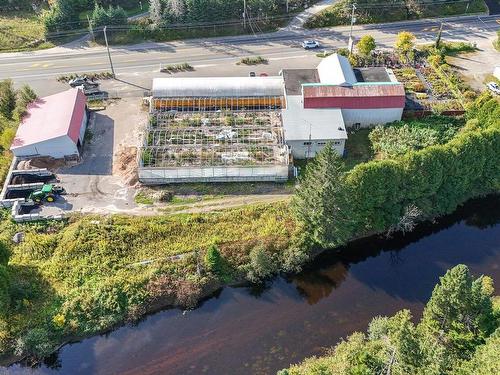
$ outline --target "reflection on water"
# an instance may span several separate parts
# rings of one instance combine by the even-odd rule
[[[33,370],[16,365],[9,368],[7,373],[55,374],[268,374],[311,355],[321,354],[325,348],[356,330],[364,330],[373,316],[391,314],[402,308],[409,308],[417,317],[440,275],[457,263],[467,263],[474,274],[488,274],[500,281],[500,197],[491,197],[471,202],[457,212],[434,223],[425,223],[408,236],[395,236],[390,239],[374,237],[355,241],[339,251],[330,251],[321,255],[300,274],[272,281],[264,288],[225,288],[216,296],[204,302],[198,309],[184,313],[178,310],[169,310],[150,316],[136,326],[126,326],[107,335],[91,338],[62,348],[59,355],[51,357],[39,368]]]

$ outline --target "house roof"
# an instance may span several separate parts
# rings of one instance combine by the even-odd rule
[[[282,111],[282,117],[284,129],[285,141],[302,140],[322,140],[347,139],[347,135],[341,109],[337,108],[313,109],[304,109],[301,95],[287,96],[287,108]]]
[[[317,69],[283,69],[281,73],[283,77],[285,85],[285,90],[287,95],[302,95],[302,83],[319,83],[319,77]]]
[[[77,143],[84,115],[86,103],[86,98],[84,94],[81,90],[74,88],[57,94],[41,98],[32,103],[28,106],[26,115],[23,118],[19,126],[11,146],[11,149],[19,148],[27,145],[31,145],[52,139],[67,135],[72,139],[75,144]]]
[[[346,57],[345,57],[335,53],[323,59],[317,68],[320,82],[324,84],[343,85],[347,86],[355,84],[357,80],[351,65]]]
[[[174,78],[157,78],[153,80],[153,97],[161,98],[164,97],[252,97],[275,96],[284,96],[284,85],[282,77],[176,77]]]
[[[391,96],[405,96],[404,86],[399,83],[386,82],[377,84],[371,83],[358,83],[349,87],[333,85],[313,84],[303,84],[303,94],[305,98],[328,97],[368,97]]]

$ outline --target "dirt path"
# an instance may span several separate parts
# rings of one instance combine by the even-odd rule
[[[177,213],[204,213],[249,205],[261,203],[271,203],[289,200],[292,195],[290,194],[272,194],[268,195],[249,195],[225,197],[218,199],[203,201],[185,205],[168,205],[161,208],[163,212],[172,214]]]
[[[229,196],[191,203],[181,204],[169,204],[141,205],[131,208],[120,208],[115,205],[102,206],[98,207],[87,207],[80,210],[81,213],[90,214],[122,214],[140,216],[147,216],[170,215],[188,213],[192,214],[197,213],[205,213],[219,211],[232,208],[242,207],[248,205],[266,203],[266,204],[289,200],[293,194],[255,194],[253,195],[243,195]]]

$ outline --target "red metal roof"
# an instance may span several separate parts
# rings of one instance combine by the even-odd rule
[[[374,84],[346,86],[328,85],[303,85],[303,94],[304,98],[344,97],[355,97],[360,98],[369,97],[392,96],[405,96],[404,85],[397,83],[399,84]]]
[[[81,90],[75,88],[53,95],[41,98],[28,106],[27,112],[18,128],[16,135],[12,143],[11,149],[33,144],[67,135],[77,144],[83,119],[86,103],[86,98],[84,94]]]

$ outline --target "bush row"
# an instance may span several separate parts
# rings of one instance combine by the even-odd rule
[[[327,148],[307,170],[297,189],[294,205],[295,210],[311,236],[311,240],[325,247],[334,247],[345,243],[354,237],[366,234],[385,231],[403,221],[409,208],[417,208],[421,218],[428,218],[450,213],[468,198],[500,190],[500,164],[497,159],[500,154],[500,105],[499,100],[483,95],[469,108],[465,127],[448,143],[428,147],[422,150],[409,152],[403,156],[392,159],[371,161],[357,166],[347,173],[343,173],[341,162],[331,147]]]

